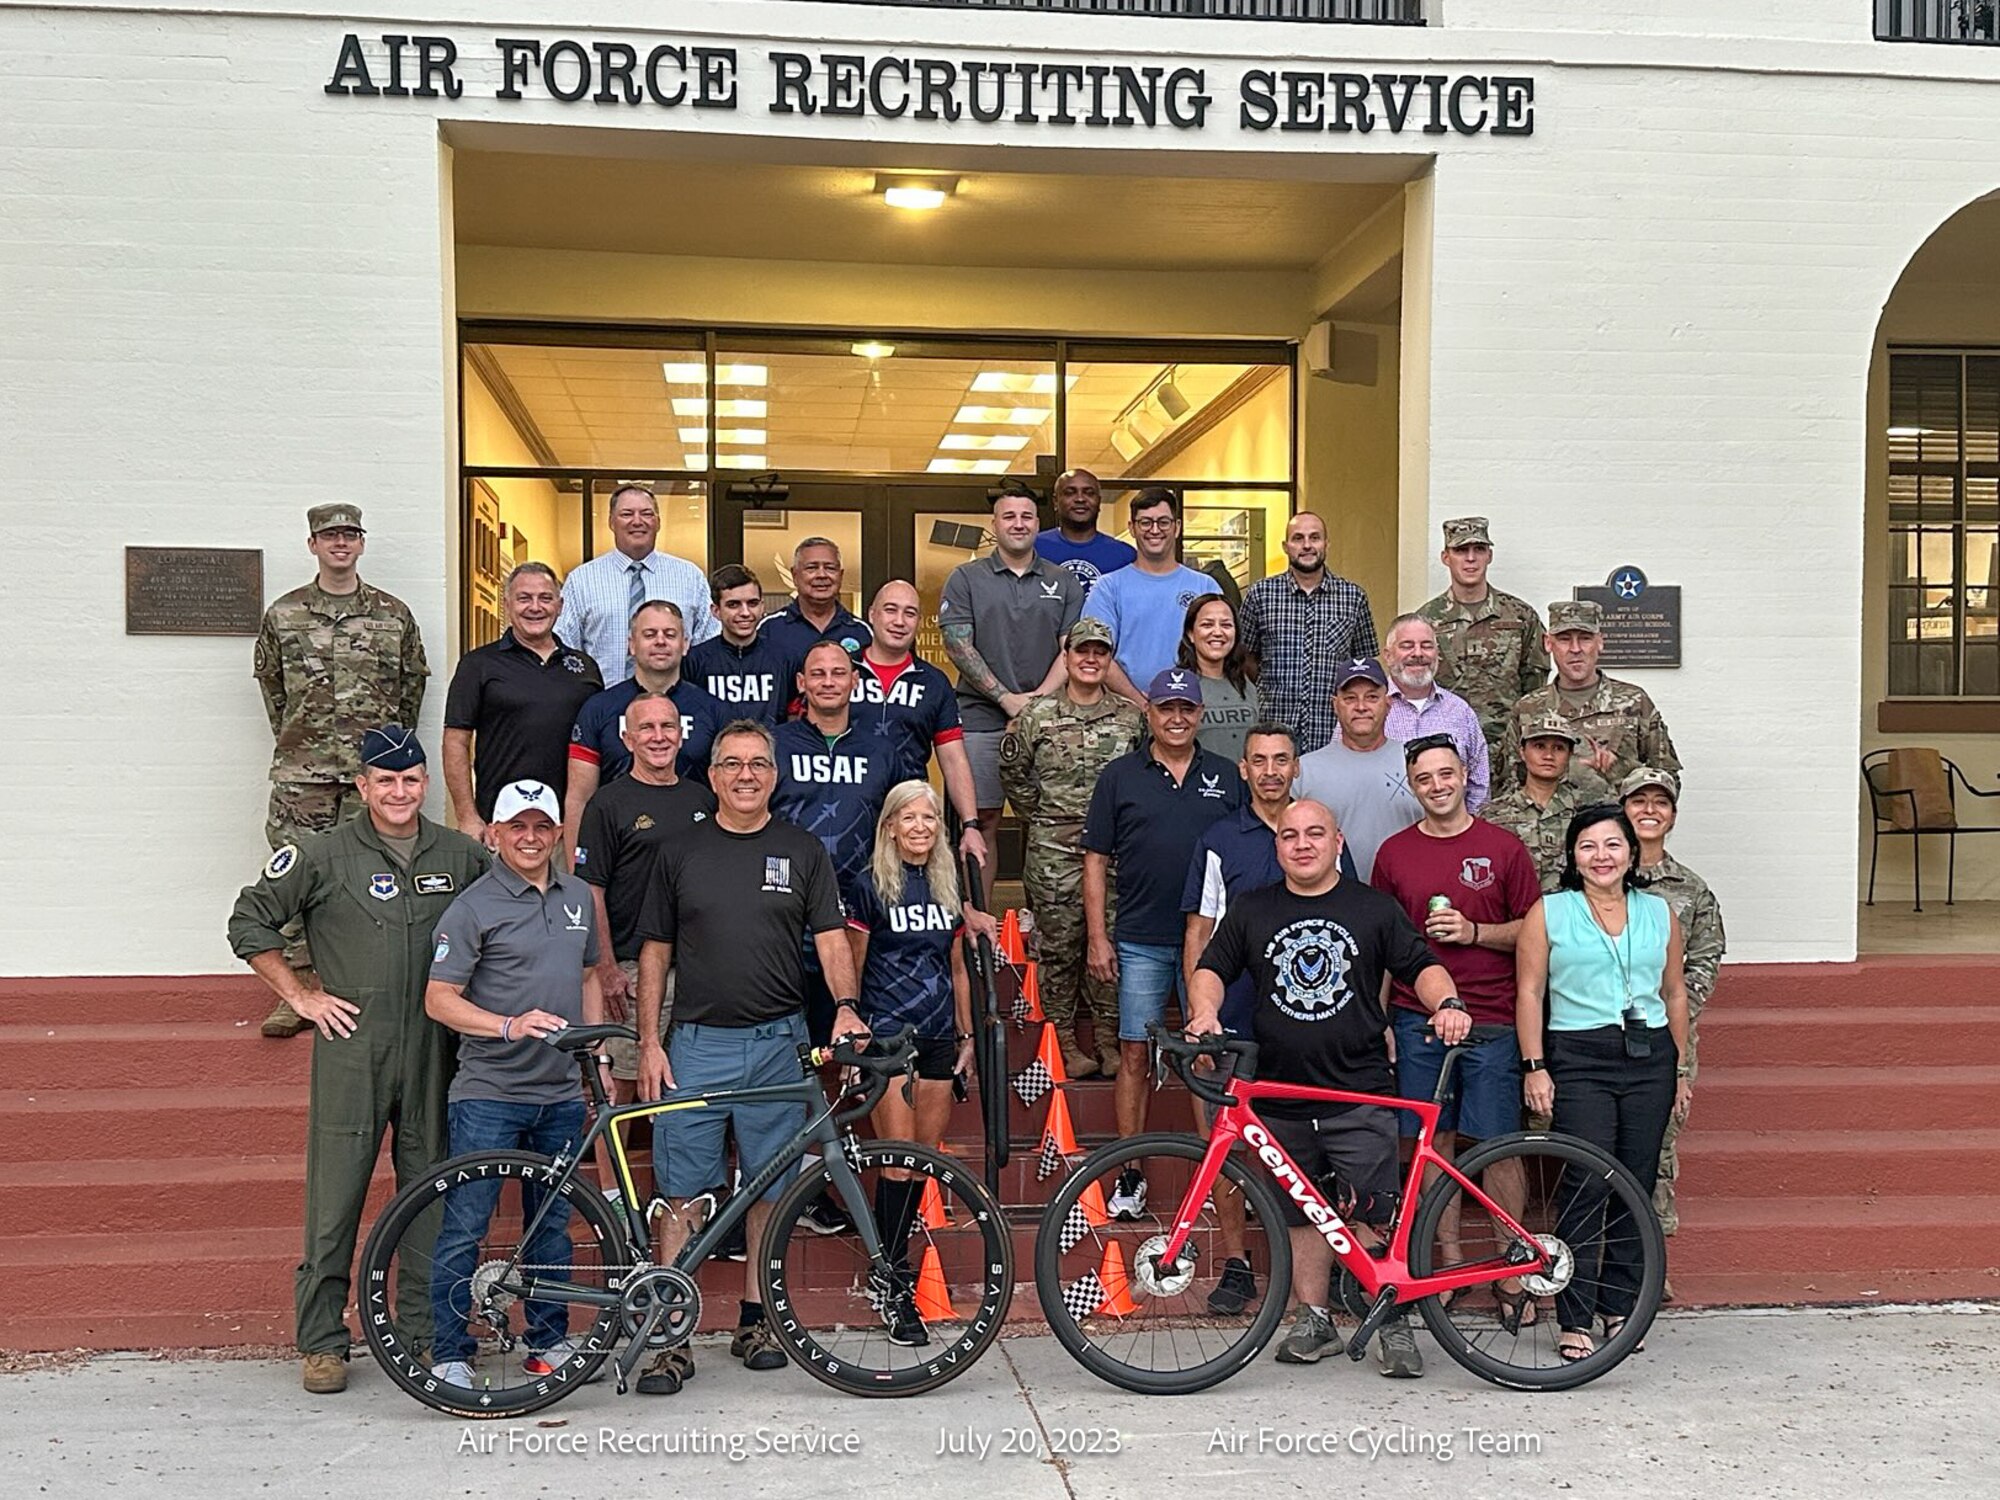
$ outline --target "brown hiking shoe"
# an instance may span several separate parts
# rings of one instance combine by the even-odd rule
[[[1100,1040],[1097,1045],[1100,1071],[1103,1077],[1110,1079],[1117,1077],[1121,1064],[1121,1055],[1119,1043],[1115,1040]]]
[[[303,1357],[303,1388],[308,1393],[318,1395],[341,1393],[347,1388],[348,1380],[347,1363],[342,1355],[330,1352],[308,1353]]]
[[[309,1028],[311,1024],[298,1015],[288,1002],[279,999],[274,1008],[262,1023],[260,1028],[262,1036],[275,1039],[289,1038]]]
[[[1079,1079],[1096,1075],[1100,1065],[1072,1039],[1065,1039],[1062,1048],[1062,1055],[1065,1069],[1070,1079]]]

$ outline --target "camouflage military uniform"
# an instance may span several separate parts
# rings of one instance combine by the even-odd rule
[[[1568,771],[1569,780],[1581,779],[1581,773],[1594,770],[1583,759],[1597,741],[1609,746],[1616,760],[1606,779],[1614,785],[1642,764],[1679,772],[1681,764],[1659,711],[1643,688],[1600,674],[1596,685],[1577,694],[1555,682],[1519,699],[1507,721],[1503,763],[1518,767],[1524,726],[1551,713],[1564,720],[1582,741]]]
[[[416,725],[429,671],[419,629],[406,604],[362,582],[352,595],[327,595],[315,581],[282,596],[266,610],[255,648],[254,666],[275,740],[266,831],[273,849],[335,826],[359,807],[352,783],[360,767],[359,744],[365,730],[391,722]],[[287,949],[288,961],[301,968],[308,961],[302,944]]]
[[[1418,612],[1435,628],[1439,650],[1438,683],[1466,699],[1477,713],[1489,747],[1501,746],[1511,708],[1521,698],[1546,685],[1550,669],[1541,617],[1528,602],[1490,587],[1485,600],[1473,605],[1456,601],[1448,590],[1424,604]],[[1509,784],[1496,764],[1493,779],[1496,786]]]
[[[1556,784],[1546,807],[1538,807],[1528,795],[1525,787],[1515,787],[1495,796],[1480,808],[1478,816],[1511,832],[1525,844],[1533,858],[1544,893],[1554,890],[1565,861],[1567,828],[1574,813],[1582,807],[1614,801],[1611,788],[1595,771],[1572,764],[1572,778]]]
[[[1689,1043],[1680,1071],[1692,1081],[1698,1070],[1696,1020],[1713,990],[1727,942],[1718,903],[1704,879],[1665,852],[1659,864],[1642,867],[1640,873],[1651,882],[1649,889],[1666,900],[1682,926],[1684,945],[1684,975],[1689,1005]],[[1673,1234],[1678,1226],[1675,1186],[1678,1173],[1677,1142],[1682,1126],[1678,1117],[1670,1118],[1663,1140],[1654,1203],[1665,1233]]]
[[[1089,978],[1085,963],[1086,936],[1081,894],[1083,855],[1079,841],[1093,788],[1104,765],[1137,746],[1143,722],[1136,707],[1108,691],[1096,705],[1080,706],[1062,692],[1033,699],[1006,731],[1000,750],[1001,779],[1008,798],[1025,822],[1024,883],[1039,935],[1039,976],[1043,1008],[1061,1038],[1072,1039],[1080,1002],[1088,1005],[1099,1039],[1117,1037],[1117,989]],[[1107,892],[1107,922],[1114,898]]]

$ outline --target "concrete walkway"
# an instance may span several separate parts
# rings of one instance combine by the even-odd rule
[[[394,1389],[362,1356],[348,1394],[314,1401],[301,1395],[293,1363],[102,1357],[65,1369],[0,1376],[0,1472],[13,1496],[359,1496],[380,1500],[441,1496],[716,1496],[734,1490],[769,1500],[862,1493],[1022,1500],[1319,1495],[1358,1490],[1410,1496],[1782,1497],[1870,1493],[2000,1494],[2000,1415],[1991,1384],[2000,1364],[2000,1307],[1834,1312],[1681,1314],[1656,1324],[1648,1352],[1580,1393],[1534,1396],[1499,1391],[1458,1370],[1422,1338],[1431,1367],[1423,1382],[1392,1382],[1342,1359],[1299,1370],[1264,1361],[1198,1398],[1139,1398],[1094,1381],[1047,1338],[1008,1339],[968,1374],[930,1397],[874,1403],[841,1398],[797,1371],[751,1376],[714,1346],[700,1350],[698,1378],[678,1397],[650,1400],[594,1386],[535,1419],[472,1425],[435,1416]]]

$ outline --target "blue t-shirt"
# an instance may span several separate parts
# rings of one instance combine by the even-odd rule
[[[1099,531],[1089,543],[1079,544],[1068,541],[1058,527],[1038,533],[1036,548],[1037,554],[1067,569],[1082,583],[1086,597],[1101,577],[1131,564],[1137,556],[1136,549],[1130,544]]]
[[[1092,793],[1081,838],[1083,850],[1115,857],[1117,908],[1113,936],[1116,941],[1179,948],[1185,935],[1181,898],[1194,848],[1209,825],[1237,811],[1244,801],[1244,787],[1235,765],[1197,746],[1193,760],[1179,786],[1147,746],[1112,760],[1099,775]]]
[[[1195,598],[1221,593],[1214,578],[1179,564],[1172,573],[1157,576],[1132,565],[1102,576],[1090,593],[1082,613],[1104,620],[1113,630],[1116,659],[1134,686],[1143,692],[1153,676],[1176,662],[1186,609]]]
[[[960,916],[934,901],[924,869],[905,864],[902,898],[893,904],[886,902],[877,889],[872,869],[864,869],[847,888],[847,927],[870,934],[860,982],[860,1009],[872,1032],[885,1036],[910,1025],[923,1040],[957,1036],[951,954],[962,923]]]
[[[773,725],[781,721],[794,692],[798,663],[788,656],[783,642],[760,631],[748,646],[736,647],[719,635],[694,646],[683,663],[683,676],[697,683],[720,702],[730,718],[749,718]]]
[[[851,715],[849,728],[830,747],[826,736],[806,719],[786,721],[775,729],[778,783],[771,802],[773,813],[799,826],[822,843],[832,860],[841,889],[847,889],[867,865],[881,807],[896,779],[896,754],[884,738],[873,733],[873,716],[857,722]]]
[[[569,757],[599,766],[601,782],[608,782],[628,772],[633,758],[621,740],[625,711],[641,690],[636,679],[628,679],[593,696],[581,708],[571,733]],[[681,777],[705,781],[708,769],[709,751],[717,731],[732,715],[708,692],[684,676],[666,694],[681,713],[683,743],[676,759],[676,772]]]
[[[964,740],[957,697],[949,678],[934,665],[913,654],[898,665],[883,667],[856,655],[856,685],[850,701],[857,724],[864,714],[873,719],[872,731],[890,742],[897,759],[896,781],[926,778],[934,746]]]

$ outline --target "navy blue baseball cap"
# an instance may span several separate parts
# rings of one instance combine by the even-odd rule
[[[1388,680],[1383,668],[1374,657],[1358,657],[1343,662],[1334,673],[1334,691],[1337,692],[1348,683],[1357,680],[1367,680],[1387,690]]]
[[[1196,673],[1190,669],[1171,667],[1158,672],[1150,682],[1146,694],[1148,702],[1155,705],[1171,702],[1180,702],[1201,705],[1203,700],[1200,684]]]
[[[398,724],[392,723],[365,731],[361,746],[361,761],[367,767],[394,771],[403,771],[426,764],[426,755],[415,731]]]

